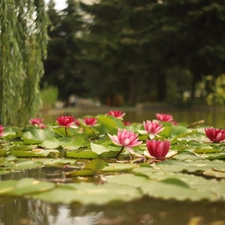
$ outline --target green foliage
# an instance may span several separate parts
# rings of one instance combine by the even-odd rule
[[[92,5],[78,4],[68,0],[69,6],[60,12],[54,11],[54,4],[49,5],[48,13],[54,26],[49,33],[51,37],[49,48],[49,56],[45,64],[46,74],[45,79],[49,84],[59,87],[60,97],[65,98],[72,92],[82,95],[88,94],[92,97],[99,97],[104,103],[113,104],[133,104],[144,101],[166,101],[178,105],[184,105],[189,103],[182,93],[187,90],[193,99],[197,83],[208,74],[218,75],[225,72],[224,61],[225,57],[224,24],[225,6],[222,0],[212,1],[182,1],[178,0],[168,1],[152,1],[102,0]],[[122,101],[117,101],[119,96]],[[69,77],[71,82],[67,82]]]
[[[208,76],[208,81],[211,85],[209,92],[207,93],[206,100],[209,105],[216,105],[223,106],[225,103],[225,74],[222,74],[215,79],[212,76]]]
[[[55,104],[58,98],[58,89],[55,87],[50,86],[48,87],[44,87],[46,88],[42,89],[40,94],[42,102],[42,110],[48,110],[54,107]]]
[[[48,45],[48,56],[44,63],[45,74],[41,81],[41,86],[44,87],[45,83],[55,87],[58,89],[58,96],[60,100],[68,100],[68,98],[71,94],[75,94],[81,96],[85,96],[88,91],[85,87],[85,79],[82,72],[80,67],[78,66],[77,57],[80,51],[79,42],[77,39],[77,37],[81,31],[81,27],[78,3],[73,0],[67,0],[68,6],[64,9],[59,12],[54,9],[55,5],[53,1],[49,1],[47,12],[51,22],[48,33],[50,38]]]
[[[45,10],[45,5],[44,0],[30,1],[32,0],[19,1],[9,0],[2,0],[0,7],[0,23],[1,21],[0,42],[0,123],[7,125],[24,125],[28,120],[30,118],[36,114],[40,107],[39,85],[40,79],[43,74],[43,65],[42,60],[46,57],[47,33],[47,29],[48,19]]]

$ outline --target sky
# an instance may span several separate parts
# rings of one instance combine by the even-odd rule
[[[65,8],[66,6],[66,0],[54,0],[56,4],[56,9],[60,10]],[[89,3],[93,2],[93,0],[83,0],[83,2],[88,4]],[[49,1],[49,0],[45,0],[47,4]]]

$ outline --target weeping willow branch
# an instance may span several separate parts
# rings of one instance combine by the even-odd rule
[[[38,111],[40,106],[39,85],[40,80],[44,72],[42,60],[46,57],[47,40],[48,40],[47,32],[48,20],[45,8],[44,0],[1,0],[0,7],[0,124],[7,125],[23,125],[27,123],[31,117],[35,115]]]

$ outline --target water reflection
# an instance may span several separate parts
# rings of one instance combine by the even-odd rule
[[[25,196],[25,198],[4,197],[0,198],[0,225],[84,225],[92,225],[96,224],[105,225],[135,225],[139,224],[144,225],[160,225],[164,224],[185,225],[195,225],[199,224],[204,225],[225,225],[225,210],[223,202],[219,203],[207,202],[193,202],[166,201],[147,197],[134,201],[126,203],[115,202],[105,205],[83,205],[78,203],[68,204],[54,204],[47,202],[29,198],[29,196]],[[62,177],[60,168],[40,168],[38,169],[33,169],[1,175],[0,180],[21,179],[27,177],[33,177],[40,180],[50,180],[55,182]],[[67,180],[64,182],[72,182]],[[194,221],[200,221],[197,223]]]
[[[74,204],[67,205],[57,204],[52,204],[38,200],[19,198],[0,198],[0,224],[3,225],[79,225],[92,225],[96,224],[107,225],[135,225],[139,224],[148,225],[160,225],[164,224],[185,225],[195,224],[210,225],[218,224],[221,225],[225,225],[224,219],[225,215],[224,203],[194,202],[196,203],[157,200],[149,198],[144,198],[140,200],[127,203],[113,203],[101,206]],[[199,221],[199,223],[195,223],[194,221]]]
[[[125,121],[136,122],[142,122],[145,120],[149,120],[156,119],[155,113],[167,113],[172,114],[175,121],[179,122],[183,122],[189,124],[196,121],[203,120],[205,121],[204,125],[210,126],[225,127],[225,121],[224,117],[225,109],[219,109],[219,110],[212,108],[189,110],[162,109],[158,108],[150,110],[146,110],[140,111],[141,110],[136,110],[133,108],[122,108],[120,109],[127,113],[126,114],[124,118]],[[57,113],[49,115],[43,114],[44,120],[45,118],[45,123],[51,123],[55,122],[57,116],[64,114],[65,115],[72,115],[76,117],[81,117],[85,115],[92,115],[94,116],[101,113],[105,113],[110,109],[105,109],[105,108],[97,110],[87,110],[83,109],[83,111],[76,111],[76,107],[68,112],[62,110]]]

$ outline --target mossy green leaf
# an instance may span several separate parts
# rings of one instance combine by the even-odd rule
[[[91,159],[98,158],[99,156],[98,154],[90,150],[86,150],[82,151],[66,151],[66,157],[73,158],[78,158]]]

